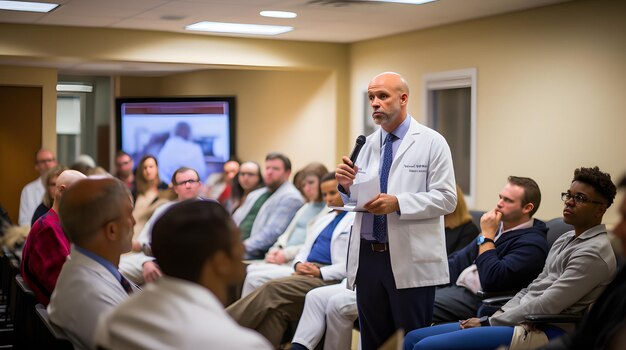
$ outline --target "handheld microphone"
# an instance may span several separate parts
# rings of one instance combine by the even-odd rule
[[[352,166],[354,166],[356,160],[362,148],[366,141],[366,137],[363,135],[359,135],[356,140],[356,142],[352,152],[349,157],[351,162],[352,162]]]

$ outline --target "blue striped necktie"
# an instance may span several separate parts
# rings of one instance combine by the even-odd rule
[[[121,274],[121,278],[120,282],[122,286],[127,293],[128,294],[132,294],[133,292],[133,290],[129,281],[122,275]]]
[[[389,174],[393,159],[393,142],[398,139],[394,134],[390,133],[386,137],[384,143],[384,148],[380,178],[380,187],[381,193],[387,193],[387,187]],[[378,242],[385,243],[387,242],[387,230],[386,215],[375,215],[373,222],[373,236]]]

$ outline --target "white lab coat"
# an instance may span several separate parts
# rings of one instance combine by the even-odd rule
[[[20,198],[20,204],[18,222],[19,226],[26,226],[30,227],[31,225],[32,218],[37,208],[42,201],[45,193],[45,188],[43,183],[43,179],[40,177],[35,180],[27,184],[22,190]]]
[[[446,252],[443,215],[453,212],[457,202],[454,172],[450,150],[444,138],[435,131],[420,124],[409,116],[411,120],[409,128],[396,153],[389,174],[387,193],[394,195],[398,198],[401,215],[395,212],[387,215],[389,251],[394,278],[398,289],[431,286],[448,283],[449,275]],[[365,181],[379,174],[381,142],[381,130],[379,129],[369,136],[355,163],[359,169],[354,183]],[[348,287],[353,289],[358,268],[362,213],[357,213],[351,237],[348,260]]]
[[[143,292],[131,298],[99,321],[97,335],[97,344],[109,349],[234,349],[272,349],[271,345],[258,333],[238,325],[225,311],[220,301],[206,288],[188,281],[165,276],[153,284],[149,284]]]
[[[331,252],[331,265],[321,267],[320,269],[323,279],[326,281],[340,280],[345,278],[346,274],[346,262],[350,228],[354,221],[355,216],[355,212],[348,212],[339,222],[333,231],[330,244]],[[308,256],[315,241],[327,225],[328,226],[333,220],[337,214],[331,212],[316,220],[316,221],[307,235],[304,246],[294,259],[294,265],[299,262],[306,262]]]

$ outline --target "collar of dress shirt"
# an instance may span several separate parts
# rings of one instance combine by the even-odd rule
[[[400,140],[402,140],[408,131],[412,117],[408,115],[407,115],[404,121],[394,130],[391,132]],[[388,132],[381,128],[381,148],[382,148],[383,143],[388,133]]]
[[[103,266],[114,275],[117,280],[121,282],[121,275],[117,268],[113,264],[107,260],[92,252],[84,248],[80,247],[76,245],[73,245],[73,248],[78,250],[81,253],[94,260]]]
[[[501,235],[514,230],[518,230],[530,228],[533,226],[534,222],[534,218],[531,218],[530,220],[507,230],[503,230],[503,223],[500,224],[500,227],[499,232],[495,238],[496,241]]]

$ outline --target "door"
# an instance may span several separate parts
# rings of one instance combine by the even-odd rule
[[[39,176],[34,166],[35,155],[42,145],[42,87],[0,86],[0,137],[0,203],[7,211],[13,223],[18,223],[19,201],[22,187]]]

